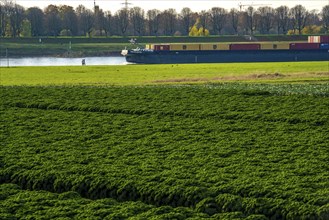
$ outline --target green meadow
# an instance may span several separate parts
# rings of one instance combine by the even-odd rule
[[[5,86],[12,85],[142,85],[182,83],[214,83],[238,81],[239,82],[300,82],[304,81],[325,82],[329,81],[329,73],[328,75],[329,66],[328,62],[284,62],[280,63],[245,63],[223,64],[189,64],[159,65],[133,65],[111,66],[72,66],[50,67],[20,67],[0,68],[1,79],[0,84]]]

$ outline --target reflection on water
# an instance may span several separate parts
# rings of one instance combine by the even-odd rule
[[[128,64],[125,59],[124,57],[96,57],[74,58],[68,58],[46,57],[24,57],[22,58],[0,58],[0,66],[2,67],[11,66],[77,66],[82,65],[82,61],[84,58],[85,62],[85,65],[124,65]]]

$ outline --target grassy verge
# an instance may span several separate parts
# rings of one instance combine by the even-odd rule
[[[73,66],[51,67],[26,67],[0,68],[0,85],[10,86],[15,85],[114,85],[150,85],[167,84],[206,83],[229,82],[235,81],[242,82],[307,82],[329,82],[329,76],[328,72],[329,66],[328,62],[287,62],[285,63],[246,63],[224,64],[213,64],[159,65],[135,65],[113,66]]]
[[[119,55],[119,51],[128,46],[128,48],[135,47],[131,45],[122,43],[115,43],[117,44],[109,43],[82,43],[70,44],[69,38],[66,42],[60,43],[17,43],[4,43],[0,45],[0,57],[6,57],[6,48],[8,51],[8,57],[17,57],[40,56],[55,56],[72,57],[95,56],[100,56]]]

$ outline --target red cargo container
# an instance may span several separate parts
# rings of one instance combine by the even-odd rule
[[[329,43],[329,36],[309,36],[308,38],[308,42],[311,43]]]
[[[161,50],[170,50],[170,45],[154,45],[154,50],[158,51]]]
[[[320,42],[317,43],[329,43],[329,36],[320,36]]]
[[[290,49],[293,50],[304,50],[315,49],[319,49],[320,46],[319,45],[321,44],[317,43],[291,43],[290,45]]]
[[[230,46],[230,50],[260,50],[260,44],[231,44]]]

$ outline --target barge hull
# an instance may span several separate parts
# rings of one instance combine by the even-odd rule
[[[324,49],[320,50],[319,49],[315,50],[251,50],[217,51],[162,51],[142,52],[134,53],[133,51],[129,51],[126,57],[127,62],[133,63],[150,64],[156,64],[199,63],[222,63],[245,62],[281,62],[304,61],[329,61],[329,50]]]

